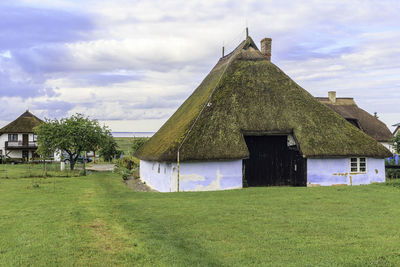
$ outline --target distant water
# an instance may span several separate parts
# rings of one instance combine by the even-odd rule
[[[154,135],[156,133],[154,132],[112,132],[113,137],[150,137]]]

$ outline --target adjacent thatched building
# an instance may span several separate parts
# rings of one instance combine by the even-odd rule
[[[240,188],[244,185],[254,186],[275,185],[292,185],[296,186],[346,184],[365,184],[385,181],[384,158],[392,154],[374,139],[358,129],[332,110],[317,100],[270,61],[271,53],[271,39],[267,38],[262,40],[260,51],[249,36],[231,53],[222,57],[200,85],[151,139],[137,151],[137,156],[140,160],[140,176],[149,185],[162,192],[213,190]]]
[[[400,123],[398,123],[392,126],[396,127],[393,133],[393,135],[396,135],[400,133]]]
[[[391,132],[387,126],[381,121],[376,117],[370,114],[364,110],[358,107],[353,98],[337,98],[335,91],[328,92],[328,97],[316,97],[317,100],[329,107],[344,118],[349,122],[379,142],[391,151],[393,152],[390,142],[393,136]]]
[[[15,120],[10,123],[4,127],[0,129],[0,155],[10,158],[28,159],[34,157],[35,157],[35,152],[37,148],[37,143],[36,136],[34,133],[33,128],[37,126],[43,122],[43,121],[35,116],[28,110],[25,112]]]

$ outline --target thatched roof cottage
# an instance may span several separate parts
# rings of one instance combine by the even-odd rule
[[[35,152],[37,148],[37,143],[36,136],[34,133],[33,128],[41,124],[43,121],[37,117],[27,110],[15,120],[7,125],[0,129],[0,155],[10,158],[28,159],[31,158],[36,157]]]
[[[317,100],[329,107],[344,118],[353,125],[367,134],[393,152],[390,142],[393,136],[386,124],[381,121],[375,116],[372,115],[359,107],[354,100],[354,98],[338,98],[335,91],[328,92],[328,97],[316,97]]]
[[[396,135],[400,133],[400,123],[396,123],[398,124],[395,124],[392,126],[396,127],[393,133],[393,135]]]
[[[233,52],[222,57],[199,86],[152,138],[137,151],[136,155],[140,160],[140,177],[149,185],[161,192],[236,189],[244,186],[292,185],[297,186],[347,184],[365,184],[385,181],[384,158],[392,154],[374,139],[355,127],[331,109],[317,100],[270,61],[271,55],[271,39],[266,38],[261,41],[261,52],[251,38],[247,37]]]

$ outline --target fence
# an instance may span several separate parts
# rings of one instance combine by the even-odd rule
[[[14,179],[18,178],[41,177],[72,177],[81,176],[83,168],[83,163],[76,163],[75,168],[71,172],[69,164],[65,164],[65,170],[61,170],[60,162],[42,162],[36,163],[30,162],[18,164],[6,163],[3,162],[0,166],[0,179],[3,178]]]

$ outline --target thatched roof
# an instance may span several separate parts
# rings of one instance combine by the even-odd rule
[[[396,134],[400,133],[400,123],[398,123],[394,125],[391,125],[396,127],[396,128],[393,133],[393,135],[398,135]]]
[[[340,115],[346,119],[350,121],[356,122],[358,127],[367,134],[372,137],[376,140],[380,142],[389,142],[392,138],[392,133],[385,124],[374,116],[370,114],[364,110],[358,107],[353,98],[336,98],[335,103],[328,99],[330,98],[322,97],[315,98],[329,107]]]
[[[365,156],[381,158],[391,156],[390,152],[375,140],[353,126],[343,118],[326,106],[320,103],[310,94],[298,85],[276,66],[266,59],[249,36],[230,54],[222,58],[193,93],[178,109],[156,134],[137,151],[136,156],[144,160],[167,161],[176,161],[179,146],[180,148],[180,161],[198,160],[202,161],[209,160],[240,159],[249,157],[249,152],[242,134],[253,134],[293,133],[304,157],[332,157]]]
[[[4,127],[0,129],[0,134],[7,133],[34,133],[33,128],[37,126],[43,122],[43,121],[35,116],[27,110],[15,120]]]

